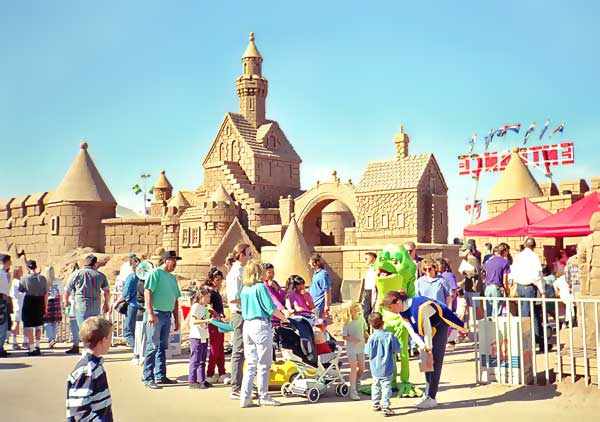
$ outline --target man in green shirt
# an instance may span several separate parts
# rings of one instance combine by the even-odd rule
[[[146,311],[143,319],[147,322],[146,329],[147,344],[145,354],[143,377],[145,386],[152,389],[162,389],[158,384],[174,384],[178,382],[166,377],[166,351],[168,344],[171,321],[171,314],[174,318],[175,331],[180,328],[178,299],[181,295],[176,278],[172,273],[176,269],[177,261],[182,259],[173,251],[167,251],[162,256],[158,267],[147,278],[144,285],[144,292]]]

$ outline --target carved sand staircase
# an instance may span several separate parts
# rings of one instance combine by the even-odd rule
[[[239,203],[243,209],[255,209],[261,206],[253,197],[253,187],[245,172],[237,162],[225,161],[221,167],[226,179],[229,184],[228,188],[232,193],[233,198]]]

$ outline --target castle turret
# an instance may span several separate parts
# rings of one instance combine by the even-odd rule
[[[50,257],[60,257],[69,251],[78,247],[91,247],[98,251],[103,251],[104,245],[104,235],[101,223],[102,219],[115,217],[116,201],[101,176],[87,150],[88,144],[83,142],[75,159],[58,188],[48,195],[46,212],[50,218],[50,225],[48,237],[48,248]]]
[[[255,38],[254,33],[250,33],[249,43],[242,57],[243,71],[242,75],[236,81],[237,94],[239,98],[239,113],[243,115],[250,124],[256,128],[265,123],[266,117],[266,99],[268,92],[268,81],[262,75],[262,65],[263,59],[254,42]]]
[[[179,251],[180,220],[180,217],[191,205],[179,190],[167,203],[164,214],[161,220],[161,225],[163,229],[163,247],[167,250],[172,250]]]
[[[202,232],[201,241],[202,249],[206,251],[207,256],[212,255],[221,240],[238,214],[238,208],[230,196],[225,190],[222,185],[219,185],[213,194],[204,202],[204,213],[203,218],[204,224]]]
[[[403,126],[401,126],[399,132],[394,139],[394,141],[396,148],[396,156],[397,160],[401,160],[407,157],[409,153],[408,147],[410,140],[409,136],[403,131]]]
[[[173,188],[171,184],[167,178],[165,170],[162,170],[158,179],[155,184],[153,188],[153,192],[154,198],[151,204],[151,215],[161,217],[166,211],[167,202],[171,199],[172,195]]]

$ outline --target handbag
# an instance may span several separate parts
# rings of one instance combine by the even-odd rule
[[[122,302],[121,302],[115,306],[115,310],[121,314],[125,315],[127,314],[128,306],[128,302],[124,301]]]

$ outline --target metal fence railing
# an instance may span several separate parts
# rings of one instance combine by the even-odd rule
[[[556,382],[561,382],[564,375],[569,375],[573,383],[579,375],[583,377],[585,384],[596,383],[600,389],[600,362],[598,354],[600,350],[600,334],[599,313],[600,299],[575,299],[565,302],[556,298],[473,297],[472,315],[476,315],[474,308],[481,307],[486,315],[483,319],[474,318],[475,366],[477,382],[497,382],[507,384],[518,384],[539,383],[541,376],[546,384],[552,382],[551,374],[555,376]],[[536,354],[536,342],[541,350]],[[538,336],[535,335],[537,325]]]

